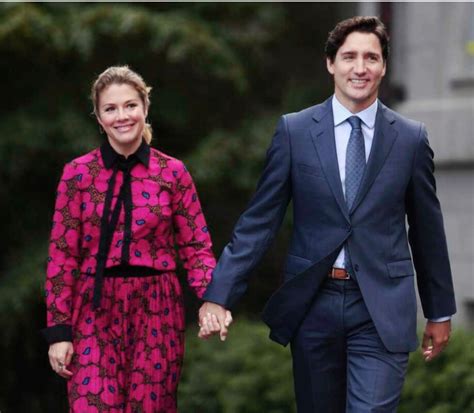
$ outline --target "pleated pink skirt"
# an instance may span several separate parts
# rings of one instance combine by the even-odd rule
[[[171,272],[158,275],[142,277],[116,277],[104,278],[101,306],[99,310],[93,311],[92,304],[94,278],[84,274],[79,277],[73,307],[73,344],[75,352],[70,366],[73,376],[68,382],[68,392],[70,412],[77,413],[172,413],[177,411],[176,396],[184,352],[184,313],[181,287],[175,274]]]

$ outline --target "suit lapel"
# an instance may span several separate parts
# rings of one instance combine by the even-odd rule
[[[316,108],[313,118],[316,122],[314,127],[310,129],[312,140],[315,147],[323,170],[332,192],[341,210],[347,221],[349,221],[349,216],[347,206],[344,198],[339,171],[337,156],[334,133],[334,124],[332,111],[331,98]]]
[[[358,192],[350,211],[350,214],[352,214],[364,198],[383,165],[397,137],[397,132],[392,125],[395,120],[390,114],[386,107],[379,102],[379,106],[376,117],[374,136],[373,142],[366,169]]]

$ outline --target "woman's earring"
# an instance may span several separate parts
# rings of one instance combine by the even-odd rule
[[[99,130],[100,134],[104,134],[104,131],[101,125],[99,125]]]

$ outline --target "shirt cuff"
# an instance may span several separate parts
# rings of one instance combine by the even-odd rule
[[[429,319],[429,321],[434,322],[443,322],[451,320],[451,317],[453,316],[444,316],[446,317],[441,317],[437,318]]]
[[[41,333],[45,339],[49,344],[53,344],[57,342],[61,342],[65,341],[72,342],[72,329],[71,325],[59,324],[54,326],[46,328],[41,330]]]

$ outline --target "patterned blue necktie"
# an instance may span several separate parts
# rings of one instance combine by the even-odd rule
[[[346,151],[345,178],[345,198],[349,211],[356,197],[366,166],[365,148],[364,139],[361,127],[361,119],[356,116],[352,116],[347,119],[352,128]],[[353,274],[348,248],[346,243],[345,248],[345,258],[344,263],[346,270]]]
[[[347,120],[350,124],[352,128],[346,151],[345,178],[345,196],[348,209],[350,209],[356,197],[365,169],[366,163],[364,139],[361,127],[361,121],[359,117],[355,116],[351,116]]]

